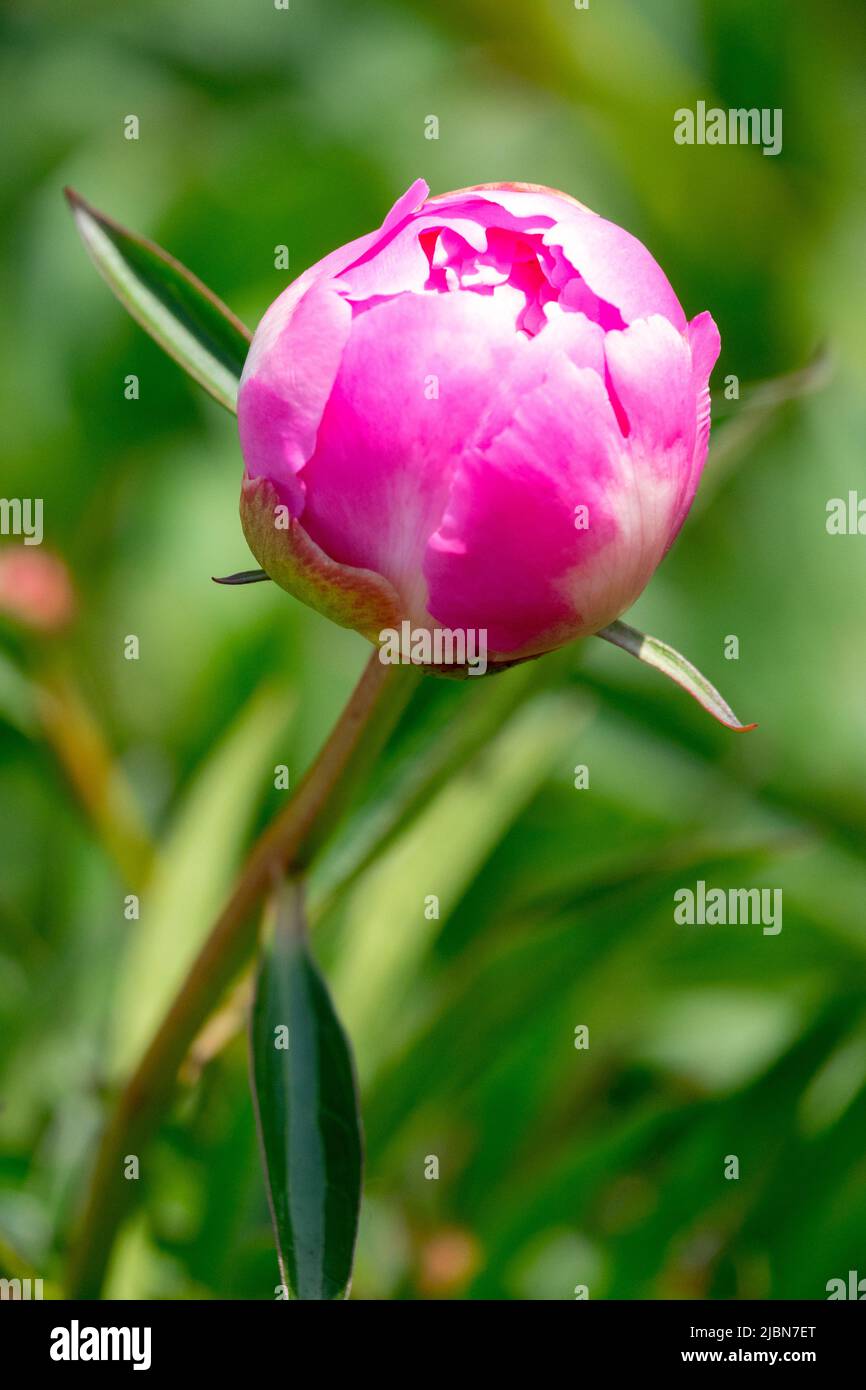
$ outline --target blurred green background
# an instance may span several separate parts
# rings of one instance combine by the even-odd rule
[[[252,325],[287,281],[273,248],[289,246],[292,276],[336,245],[371,228],[417,175],[436,191],[500,179],[559,186],[640,236],[663,264],[690,316],[708,307],[722,330],[710,461],[693,515],[630,620],[683,649],[759,731],[739,738],[715,726],[682,692],[597,641],[480,683],[423,682],[362,805],[315,874],[315,946],[357,1050],[367,1137],[365,1201],[353,1297],[567,1299],[584,1283],[593,1298],[824,1298],[827,1280],[866,1269],[866,692],[863,537],[827,535],[826,501],[866,487],[864,472],[865,9],[855,0],[793,6],[785,0],[594,0],[581,12],[568,0],[293,0],[285,12],[268,0],[9,3],[3,16],[2,269],[3,495],[45,499],[45,546],[69,566],[77,616],[56,634],[4,617],[0,655],[0,1274],[35,1273],[57,1294],[93,1146],[116,1080],[137,1056],[218,908],[252,834],[281,804],[273,766],[285,762],[295,783],[345,700],[368,648],[268,585],[226,591],[209,578],[250,566],[236,512],[241,466],[235,426],[131,323],[89,265],[60,195],[64,184],[175,253]],[[138,1210],[119,1241],[107,1289],[111,1296],[272,1298],[278,1277],[246,1079],[243,981],[189,1058],[177,1101],[142,1164]],[[702,98],[710,105],[783,108],[784,151],[674,145],[673,112]],[[675,926],[673,892],[696,883],[784,889],[784,928]],[[140,660],[123,659],[126,635],[140,637]],[[123,139],[126,115],[139,116],[140,139]],[[128,894],[141,894],[140,920],[124,915]],[[740,400],[723,399],[727,374],[741,382]],[[440,896],[439,920],[424,917],[426,895]],[[739,1156],[740,1179],[725,1180],[726,1155]],[[140,399],[125,399],[126,375],[139,376]],[[590,788],[574,789],[576,765],[589,767]],[[826,344],[832,365],[804,371]],[[727,636],[739,637],[739,660],[724,659]]]

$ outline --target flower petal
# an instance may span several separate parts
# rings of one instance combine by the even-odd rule
[[[597,607],[601,610],[598,626],[614,617],[607,591],[607,566],[588,562],[614,540],[618,526],[609,502],[609,488],[617,479],[617,455],[623,444],[602,379],[595,370],[575,367],[561,351],[551,354],[543,380],[518,398],[509,423],[487,443],[470,448],[460,461],[442,523],[429,542],[424,568],[429,587],[429,610],[438,623],[457,628],[486,628],[489,650],[511,656],[545,649],[593,627]],[[577,529],[575,507],[587,507],[589,527]]]
[[[246,380],[259,366],[260,359],[289,326],[298,305],[310,288],[319,281],[327,279],[336,280],[342,271],[376,249],[382,243],[386,241],[403,222],[422,206],[429,192],[427,184],[421,179],[415,181],[390,210],[380,227],[333,251],[305,271],[285,289],[271,305],[258,325],[251,348],[245,363],[242,380]]]
[[[296,477],[314,450],[320,421],[335,380],[351,327],[352,309],[332,286],[316,283],[304,294],[291,313],[290,324],[273,335],[257,336],[258,356],[254,372],[242,380],[238,401],[238,425],[248,478],[268,478],[275,486],[294,517],[303,510],[303,488]]]
[[[626,324],[656,314],[662,315],[675,327],[684,332],[686,325],[685,315],[665,274],[645,246],[627,231],[595,214],[575,209],[544,237],[546,244],[560,248],[575,270],[599,299],[614,306],[618,310]]]
[[[692,362],[688,341],[662,316],[635,321],[627,330],[608,332],[604,342],[611,388],[627,432],[628,453],[634,474],[630,500],[639,513],[636,525],[641,536],[645,563],[651,573],[669,543],[694,458],[697,421]]]
[[[597,298],[617,308],[627,324],[638,318],[660,313],[683,332],[686,327],[685,315],[666,276],[645,246],[627,231],[586,208],[567,195],[548,189],[493,186],[464,191],[459,195],[495,204],[510,217],[541,228],[550,223],[543,232],[544,243],[551,248],[561,248],[572,268],[586,283]]]
[[[711,401],[709,387],[709,378],[720,353],[721,343],[718,329],[711,315],[706,311],[696,316],[689,324],[687,333],[692,359],[692,383],[696,406],[696,428],[694,449],[690,467],[684,471],[669,543],[673,542],[680,529],[691,506],[707,458],[711,421]]]
[[[357,315],[319,431],[315,452],[300,474],[308,496],[302,523],[319,546],[341,563],[377,570],[401,591],[410,610],[425,614],[420,563],[426,541],[442,514],[456,459],[487,409],[492,382],[500,380],[529,341],[514,333],[510,313],[480,294],[403,294],[378,304]]]

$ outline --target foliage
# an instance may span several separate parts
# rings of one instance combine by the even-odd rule
[[[421,684],[382,763],[310,885],[313,946],[356,1050],[366,1133],[365,1192],[353,1297],[569,1298],[580,1282],[596,1297],[823,1297],[827,1280],[862,1265],[866,1233],[866,926],[866,721],[862,652],[863,538],[828,535],[824,508],[862,479],[863,201],[859,181],[863,15],[846,0],[824,7],[623,0],[579,12],[560,2],[317,0],[282,11],[219,0],[121,5],[94,0],[74,15],[31,1],[4,18],[8,134],[2,148],[3,370],[14,388],[5,418],[4,495],[44,497],[46,542],[71,567],[81,616],[66,634],[47,638],[4,627],[0,888],[0,1273],[34,1270],[59,1290],[93,1146],[118,1071],[173,991],[253,834],[282,804],[273,765],[286,763],[294,786],[337,714],[365,658],[366,646],[266,585],[221,589],[209,577],[250,568],[236,513],[241,464],[234,425],[123,315],[84,260],[60,193],[66,183],[171,250],[251,325],[286,281],[273,248],[288,245],[292,273],[372,225],[416,174],[439,190],[504,178],[558,185],[639,234],[668,271],[689,314],[711,308],[724,342],[714,381],[715,435],[700,506],[629,621],[682,647],[760,729],[743,739],[711,724],[681,692],[600,642],[479,682]],[[116,1296],[271,1298],[279,1280],[248,1088],[243,980],[192,1049],[177,1101],[142,1164],[138,1214],[122,1233],[107,1292]],[[719,104],[784,108],[784,151],[674,146],[673,111],[703,96]],[[697,882],[784,889],[784,930],[674,924],[673,893]],[[745,389],[803,368],[827,340],[836,363],[828,384],[810,394]],[[140,140],[123,139],[126,113],[139,114]],[[140,637],[140,660],[122,658],[128,633]],[[440,140],[424,140],[428,112],[440,116]],[[123,915],[128,894],[141,894],[139,920]],[[740,1156],[740,1180],[723,1177],[728,1154]],[[724,400],[729,374],[742,382],[740,401]],[[124,398],[128,374],[140,378],[139,400]],[[723,657],[728,635],[739,637],[739,661]]]

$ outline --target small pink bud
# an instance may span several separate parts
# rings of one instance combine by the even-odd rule
[[[608,626],[637,599],[677,534],[692,501],[707,453],[710,422],[709,376],[721,347],[716,326],[707,312],[688,322],[663,272],[640,241],[560,192],[528,185],[488,185],[431,198],[420,180],[397,202],[380,229],[330,254],[295,281],[267,311],[256,332],[243,373],[237,408],[246,469],[241,508],[248,543],[264,569],[290,592],[374,641],[407,620],[413,630],[484,632],[489,662],[496,664],[533,656]]]
[[[71,623],[75,610],[75,598],[67,569],[63,561],[53,554],[21,545],[9,545],[0,549],[0,613],[25,627],[47,634],[59,631]]]

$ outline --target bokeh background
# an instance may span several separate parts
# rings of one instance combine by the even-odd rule
[[[423,682],[374,781],[313,880],[314,944],[356,1048],[367,1137],[366,1186],[354,1297],[568,1299],[582,1282],[594,1298],[824,1298],[826,1281],[866,1267],[866,665],[864,654],[865,537],[827,535],[826,502],[866,488],[864,468],[864,9],[856,0],[794,6],[786,0],[592,0],[586,12],[566,0],[295,0],[282,12],[269,0],[84,0],[72,6],[11,0],[4,10],[0,334],[4,496],[44,498],[45,545],[66,567],[32,581],[26,613],[2,537],[0,687],[0,1274],[39,1275],[57,1295],[94,1142],[117,1080],[136,1058],[218,908],[252,834],[281,804],[274,764],[302,773],[362,668],[367,647],[269,586],[222,590],[209,577],[250,566],[236,513],[241,467],[235,427],[128,319],[88,264],[60,194],[64,184],[177,254],[252,326],[286,282],[273,248],[288,245],[293,275],[336,245],[371,228],[417,175],[437,191],[500,178],[559,186],[640,236],[664,265],[689,315],[709,307],[722,330],[710,461],[693,515],[630,620],[686,651],[758,731],[738,738],[715,726],[686,696],[618,651],[594,640],[484,683]],[[243,980],[188,1058],[177,1100],[142,1163],[138,1208],[114,1252],[109,1296],[271,1298],[278,1278],[247,1085]],[[675,146],[672,113],[702,98],[710,105],[783,108],[784,149]],[[701,879],[714,886],[783,888],[784,928],[675,926],[672,893]],[[123,139],[125,115],[139,116],[139,141]],[[140,637],[140,660],[123,659],[126,635]],[[440,920],[424,917],[426,895],[440,895]],[[740,400],[724,400],[726,375],[739,377]],[[726,1155],[739,1156],[740,1180],[724,1179]],[[128,894],[141,895],[140,920],[124,915]],[[140,377],[140,399],[125,399],[126,375]],[[574,789],[576,765],[589,767],[590,788]],[[579,1024],[590,1027],[590,1049],[574,1049]]]

